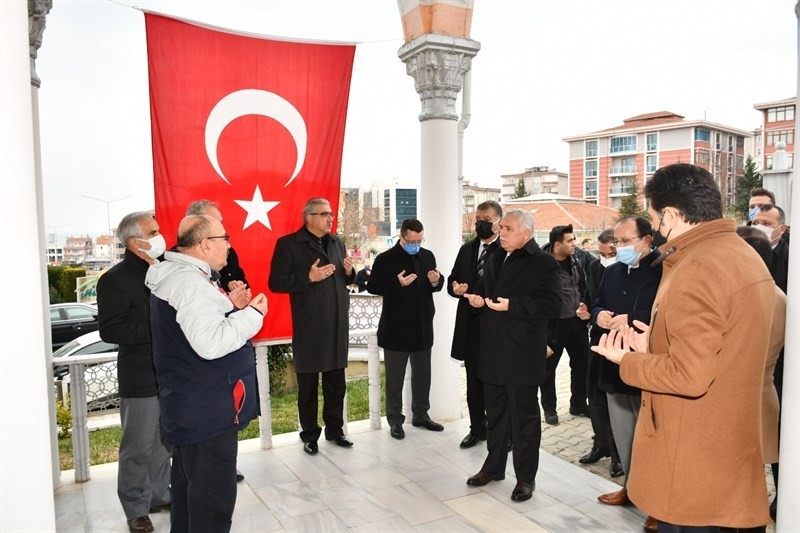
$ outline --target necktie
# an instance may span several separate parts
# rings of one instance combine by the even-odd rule
[[[484,270],[485,261],[489,244],[482,244],[482,249],[480,254],[478,260],[476,267],[476,281],[480,282],[483,276]]]

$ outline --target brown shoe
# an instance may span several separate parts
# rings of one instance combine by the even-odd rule
[[[629,503],[630,501],[628,498],[626,489],[624,488],[618,491],[598,496],[598,501],[604,504],[609,505],[623,505]]]
[[[148,516],[144,516],[138,517],[127,521],[128,526],[131,533],[150,533],[154,531],[154,528],[152,523]]]
[[[168,513],[171,509],[171,503],[165,503],[163,504],[155,505],[150,507],[149,513],[151,514],[158,513],[162,511],[167,511]]]
[[[532,497],[532,493],[534,489],[534,482],[532,481],[530,482],[518,481],[511,495],[511,500],[520,502],[528,500]]]
[[[502,474],[490,474],[479,471],[478,473],[468,478],[466,484],[472,486],[483,486],[487,484],[492,481],[496,481],[503,480],[505,477],[504,473]]]
[[[643,526],[644,531],[648,533],[657,533],[658,529],[658,523],[656,519],[651,516],[648,516]]]

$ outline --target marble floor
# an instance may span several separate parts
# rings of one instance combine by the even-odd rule
[[[345,450],[322,440],[317,456],[309,456],[303,452],[297,433],[274,436],[272,450],[259,450],[257,440],[241,441],[238,466],[247,479],[239,485],[232,530],[239,532],[295,531],[344,531],[367,532],[394,531],[496,531],[500,532],[519,531],[641,531],[645,516],[633,507],[610,507],[599,504],[595,498],[620,486],[542,451],[534,496],[528,502],[516,503],[509,499],[515,483],[510,456],[506,479],[480,488],[466,486],[466,478],[480,469],[486,453],[482,444],[466,451],[457,446],[469,428],[467,419],[446,423],[444,432],[435,433],[406,424],[406,437],[402,442],[390,438],[385,420],[383,430],[369,430],[367,421],[349,423],[349,433],[356,446]],[[62,485],[55,493],[58,532],[127,532],[127,527],[116,493],[116,463],[91,467],[91,481],[75,485],[72,471],[62,473]],[[157,531],[169,530],[169,513],[150,515]]]

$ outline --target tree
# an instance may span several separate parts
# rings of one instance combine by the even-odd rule
[[[629,194],[622,199],[619,211],[618,221],[632,216],[640,216],[649,219],[649,214],[639,205],[639,189],[637,181],[634,178],[631,183],[631,190]]]
[[[361,209],[357,192],[349,192],[344,195],[344,207],[340,211],[340,215],[337,227],[337,234],[341,237],[347,250],[356,250],[361,248],[368,239],[368,225],[375,220],[377,215],[377,209],[373,209],[367,208]]]
[[[745,163],[744,174],[736,179],[736,193],[735,212],[738,217],[743,220],[747,220],[749,208],[750,191],[755,188],[763,187],[763,182],[762,175],[758,170],[755,162],[751,156],[748,156]]]
[[[511,198],[519,198],[524,197],[529,195],[526,189],[524,179],[520,176],[517,183],[514,194]]]

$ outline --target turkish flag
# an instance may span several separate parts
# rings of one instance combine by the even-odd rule
[[[310,197],[326,197],[338,214],[340,174],[344,132],[355,45],[293,42],[236,34],[226,30],[213,29],[151,13],[145,13],[147,37],[156,217],[169,245],[176,241],[177,229],[189,203],[204,198],[218,203],[224,224],[254,293],[268,293],[268,271],[276,239],[302,227],[301,209]],[[291,338],[291,314],[287,294],[268,294],[269,312],[257,340]]]

